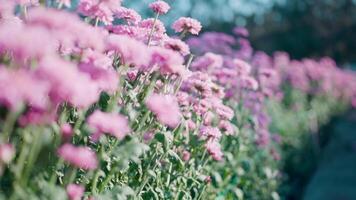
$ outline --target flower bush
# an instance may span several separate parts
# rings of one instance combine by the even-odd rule
[[[169,36],[159,16],[168,13],[171,7],[164,1],[155,1],[150,4],[154,18],[144,19],[134,10],[121,6],[121,0],[80,0],[77,5],[68,0],[46,1],[27,0],[17,1],[1,0],[0,7],[0,181],[1,199],[172,199],[279,199],[277,188],[283,174],[279,170],[281,156],[279,152],[286,145],[292,145],[299,133],[314,130],[335,113],[356,102],[356,76],[351,72],[340,70],[331,59],[293,61],[283,52],[271,57],[261,52],[254,52],[246,38],[248,32],[240,27],[235,30],[236,35],[232,36],[221,33],[207,33],[185,40],[189,36],[198,35],[202,27],[197,20],[185,17],[178,18],[171,28],[180,35]],[[68,12],[69,7],[76,11]]]

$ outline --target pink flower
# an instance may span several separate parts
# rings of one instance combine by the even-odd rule
[[[164,40],[164,47],[171,50],[175,51],[179,53],[183,56],[190,54],[190,50],[188,45],[186,43],[179,39],[167,38],[168,39]]]
[[[9,52],[16,59],[21,61],[25,59],[39,59],[47,55],[53,55],[55,52],[55,42],[47,29],[40,27],[25,26],[21,24],[11,23],[0,23],[0,52]]]
[[[15,148],[11,145],[13,144],[0,144],[0,164],[2,163],[9,164],[11,162],[15,155]]]
[[[80,0],[78,7],[78,12],[86,16],[89,16],[93,18],[97,18],[101,21],[106,25],[110,24],[114,20],[113,15],[114,10],[121,5],[121,0]]]
[[[175,97],[170,95],[154,94],[153,94],[147,99],[146,103],[147,107],[155,114],[159,122],[172,128],[176,127],[180,122],[181,120],[181,115],[177,101]]]
[[[188,161],[190,160],[190,156],[191,156],[190,152],[186,150],[183,151],[182,159],[187,162]]]
[[[51,88],[50,91],[50,96],[54,102],[60,103],[64,101],[68,102],[74,106],[81,108],[87,107],[97,101],[99,97],[100,92],[97,84],[91,81],[90,77],[86,74],[79,71],[77,67],[73,64],[69,62],[62,60],[58,58],[47,58],[42,61],[39,65],[37,72],[39,77],[43,80],[47,80],[49,83]]]
[[[223,157],[223,152],[221,150],[220,144],[215,140],[214,139],[210,139],[210,141],[209,139],[205,145],[206,148],[208,152],[213,158],[214,160],[221,161]]]
[[[158,0],[154,2],[149,5],[150,8],[156,13],[161,14],[159,15],[165,14],[169,11],[170,7],[166,2],[159,0]]]
[[[123,7],[120,7],[114,11],[114,14],[116,18],[125,20],[128,24],[132,24],[136,25],[141,21],[141,17],[135,10]]]
[[[249,76],[244,76],[242,77],[241,78],[241,83],[243,87],[249,89],[253,90],[257,90],[258,88],[258,82],[253,77]]]
[[[151,64],[152,66],[156,65],[159,69],[162,75],[163,74],[177,74],[183,76],[185,75],[186,71],[185,67],[183,65],[184,60],[182,56],[180,54],[168,49],[165,49],[161,47],[151,47],[151,53],[152,51],[151,60]]]
[[[71,125],[67,123],[66,123],[62,125],[61,124],[60,130],[61,136],[62,134],[62,139],[65,141],[70,141],[71,138],[73,134],[73,131]]]
[[[209,52],[207,53],[206,53],[202,56],[197,58],[192,64],[192,68],[195,70],[201,70],[208,71],[208,72],[214,69],[218,69],[222,67],[223,63],[223,57],[220,55]]]
[[[65,161],[75,166],[76,167],[81,168],[87,170],[91,170],[96,169],[98,165],[98,161],[96,155],[92,150],[87,147],[77,147],[71,144],[68,143],[63,145],[58,149],[58,155]]]
[[[237,27],[236,28],[235,27],[233,31],[237,36],[248,37],[249,35],[249,33],[247,29],[243,27]]]
[[[150,18],[143,20],[139,23],[139,27],[144,28],[150,30],[154,25],[154,28],[156,36],[162,37],[162,35],[166,33],[166,29],[164,25],[160,20],[156,20],[156,23],[154,18]]]
[[[200,22],[194,19],[186,17],[182,17],[173,23],[172,27],[175,31],[176,32],[181,32],[185,31],[190,33],[194,35],[198,35],[202,27]]]
[[[133,65],[139,68],[145,66],[149,63],[150,54],[147,46],[141,42],[124,35],[110,35],[107,39],[107,50],[111,50],[116,52],[120,57],[120,62],[124,64],[131,65]]]
[[[246,62],[242,60],[238,59],[234,59],[233,61],[234,65],[237,70],[240,76],[241,75],[248,75],[251,71],[251,66]]]
[[[24,70],[20,70],[16,71],[0,66],[0,104],[4,105],[8,107],[13,110],[19,109],[23,104],[27,104],[33,107],[41,109],[45,109],[48,104],[47,97],[49,90],[48,84],[47,83],[36,78],[36,76],[30,72]]]
[[[229,121],[223,120],[219,122],[219,128],[227,134],[225,135],[233,135],[235,132],[233,126]]]
[[[75,184],[69,184],[66,189],[69,200],[81,200],[84,194],[84,192],[85,188],[83,186]]]
[[[26,23],[30,25],[34,25],[46,28],[50,33],[51,37],[56,39],[59,43],[59,49],[68,48],[73,51],[77,48],[91,48],[97,51],[103,50],[104,46],[104,35],[100,29],[90,26],[86,23],[82,21],[79,17],[71,13],[63,11],[52,9],[47,9],[40,7],[36,8],[28,10],[28,16],[26,19]],[[43,45],[36,45],[41,46]]]
[[[88,126],[95,131],[92,137],[93,140],[96,141],[99,139],[102,134],[108,134],[120,139],[124,138],[130,131],[127,118],[121,115],[112,113],[105,113],[101,111],[97,110],[94,113],[88,117]]]
[[[222,135],[219,129],[215,127],[205,126],[204,126],[200,128],[199,132],[199,136],[203,138],[210,139],[220,139]]]
[[[89,74],[92,80],[92,81],[96,83],[100,90],[106,91],[109,93],[113,93],[117,90],[119,79],[117,73],[112,66],[112,61],[109,57],[102,53],[96,52],[89,49],[90,50],[85,50],[82,55],[82,60],[79,64],[79,69],[83,72]]]

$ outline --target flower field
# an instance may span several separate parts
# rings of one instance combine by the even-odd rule
[[[279,187],[286,177],[282,169],[291,154],[291,149],[301,149],[310,132],[315,132],[333,116],[346,111],[351,106],[356,107],[356,73],[340,69],[331,58],[292,60],[286,53],[280,52],[270,55],[253,49],[248,40],[249,31],[240,27],[235,28],[232,35],[216,32],[203,32],[204,27],[197,20],[187,17],[181,17],[168,27],[159,19],[173,8],[164,1],[153,1],[148,6],[151,10],[152,18],[145,19],[133,9],[123,7],[120,0],[80,0],[76,2],[68,0],[45,1],[29,0],[0,0],[0,199],[100,200],[125,199],[262,199],[280,199]]]

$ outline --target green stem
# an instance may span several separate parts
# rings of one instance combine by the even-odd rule
[[[5,121],[2,133],[4,141],[7,142],[9,142],[11,134],[13,131],[16,121],[18,117],[22,112],[23,109],[19,109],[19,111],[13,112],[10,111],[7,115]]]
[[[65,185],[67,185],[71,183],[75,180],[77,171],[77,168],[73,167],[66,173],[65,178]]]
[[[156,13],[156,15],[154,19],[154,21],[152,27],[150,31],[147,45],[150,46],[151,41],[155,30],[155,25],[158,19],[159,15],[159,13]]]
[[[39,131],[34,132],[35,131],[31,131],[33,132],[32,136],[33,136],[33,140],[31,144],[31,148],[32,147],[29,155],[27,165],[23,175],[22,176],[23,181],[24,185],[26,185],[29,177],[33,168],[34,164],[37,159],[40,152],[42,146],[42,142],[41,138],[43,130],[44,129],[40,128]]]
[[[56,173],[60,166],[62,166],[64,164],[64,160],[60,158],[59,158],[57,162],[53,171],[52,172],[50,179],[50,182],[53,186],[56,182],[57,178],[57,173]]]

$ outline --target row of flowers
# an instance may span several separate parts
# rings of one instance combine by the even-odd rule
[[[0,128],[0,199],[124,199],[128,198],[149,199],[213,199],[217,198],[236,199],[263,199],[278,198],[277,188],[281,175],[278,171],[280,144],[284,142],[285,135],[283,111],[313,110],[308,103],[316,99],[330,110],[326,118],[332,115],[335,108],[356,103],[356,77],[354,73],[340,70],[330,58],[324,58],[318,61],[307,59],[300,61],[291,60],[285,53],[279,53],[272,57],[260,52],[254,52],[247,39],[248,33],[245,29],[236,28],[233,36],[220,33],[205,33],[198,37],[186,37],[199,34],[203,26],[196,20],[185,17],[178,18],[171,27],[178,35],[168,36],[164,24],[158,19],[171,9],[165,1],[154,1],[148,6],[154,14],[154,18],[143,19],[136,11],[122,6],[120,0],[81,0],[76,3],[66,0],[40,2],[35,0],[0,0]],[[301,131],[312,128],[308,118]],[[300,96],[304,96],[304,101],[299,103]],[[69,7],[77,12],[68,12]]]

